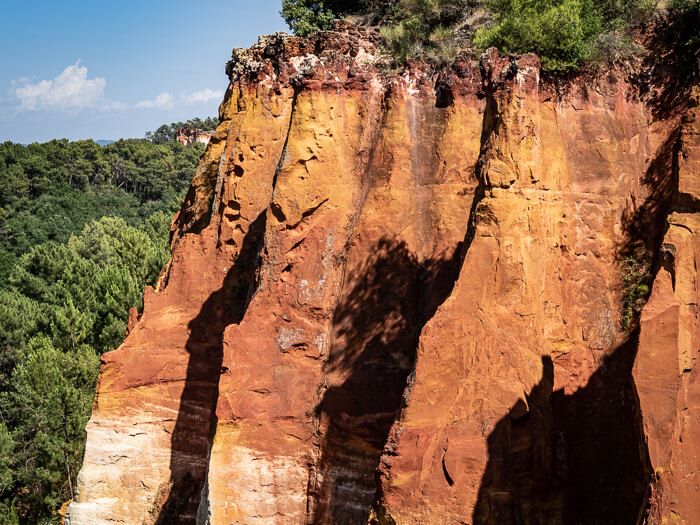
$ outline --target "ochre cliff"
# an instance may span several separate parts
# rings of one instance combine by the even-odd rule
[[[673,211],[666,219],[666,230],[659,253],[659,268],[654,281],[652,294],[642,314],[639,346],[634,371],[644,422],[644,429],[655,482],[652,487],[652,523],[692,523],[700,519],[700,382],[697,360],[700,343],[700,214],[700,90],[695,86],[689,101],[689,108],[679,127],[676,139],[677,154],[673,159],[676,190]]]
[[[700,121],[697,98],[682,81],[670,87],[652,75],[642,81],[622,69],[605,75],[583,75],[565,82],[543,81],[535,55],[463,57],[438,72],[418,63],[391,74],[381,64],[376,33],[350,26],[306,39],[273,34],[248,50],[236,50],[227,68],[230,83],[215,131],[172,232],[173,257],[156,290],[146,290],[144,311],[120,349],[105,355],[70,524],[189,524],[569,524],[699,523],[700,384],[697,377],[700,232]],[[639,322],[624,309],[632,292],[625,274],[635,261],[653,290]],[[673,111],[662,110],[672,97]]]

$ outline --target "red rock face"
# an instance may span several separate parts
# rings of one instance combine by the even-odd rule
[[[698,262],[700,255],[700,218],[698,214],[698,175],[700,171],[700,145],[699,92],[696,87],[691,97],[690,107],[679,127],[675,143],[678,192],[674,212],[667,218],[667,228],[660,251],[660,268],[655,279],[651,296],[643,312],[638,354],[634,369],[644,421],[644,430],[655,480],[651,497],[651,517],[659,523],[693,523],[700,514],[700,456],[697,443],[700,438],[700,384],[697,367],[700,324],[698,308]]]
[[[462,59],[437,75],[417,65],[394,75],[380,71],[376,34],[350,27],[306,39],[273,35],[247,51],[237,50],[227,69],[231,82],[221,109],[221,123],[210,142],[173,230],[173,257],[156,291],[147,291],[144,311],[120,349],[105,356],[71,523],[401,524],[636,523],[644,518],[692,523],[700,516],[695,499],[696,382],[694,216],[697,132],[693,108],[661,116],[623,75],[572,82],[565,93],[541,81],[538,58],[485,55],[480,59]],[[639,328],[623,327],[624,261],[643,252],[662,262]]]

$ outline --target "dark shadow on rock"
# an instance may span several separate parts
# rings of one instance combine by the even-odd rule
[[[156,525],[194,524],[206,478],[209,448],[216,430],[216,417],[215,413],[223,355],[223,337],[226,326],[241,322],[256,282],[255,274],[257,262],[264,237],[266,216],[264,212],[251,223],[235,262],[228,272],[220,289],[210,295],[203,305],[199,313],[188,325],[190,333],[186,346],[189,358],[184,389],[181,397],[178,415],[171,439],[171,478],[169,488],[160,496],[166,501],[155,501],[160,509]]]
[[[557,524],[576,525],[632,525],[640,523],[646,510],[651,472],[648,451],[642,429],[639,401],[632,373],[638,343],[639,327],[635,316],[625,342],[606,355],[585,386],[570,394],[560,391],[552,392],[552,366],[548,356],[543,360],[544,376],[528,397],[529,412],[522,418],[515,419],[508,413],[500,420],[488,438],[488,462],[483,475],[473,516],[473,525]],[[623,271],[625,260],[634,259],[646,266],[633,284],[651,285],[658,265],[661,241],[665,232],[666,218],[676,199],[677,187],[678,131],[674,130],[659,148],[642,179],[647,195],[642,202],[631,201],[621,217],[623,240],[616,248],[616,255]],[[520,413],[514,406],[512,413]]]
[[[638,202],[632,197],[622,215],[621,221],[624,237],[622,244],[618,247],[617,252],[618,259],[623,259],[627,257],[638,257],[641,251],[650,254],[657,250],[665,231],[665,218],[670,211],[676,197],[678,184],[678,157],[680,146],[680,137],[679,128],[670,133],[666,140],[660,146],[641,180],[642,185],[646,188],[647,196],[642,202]]]
[[[541,380],[524,399],[519,400],[495,426],[488,438],[488,462],[483,475],[473,516],[473,524],[504,525],[514,525],[524,523],[558,523],[550,519],[543,519],[538,507],[555,509],[558,504],[557,489],[553,484],[551,477],[554,453],[551,437],[553,433],[552,392],[554,381],[553,365],[550,356],[542,357],[543,372]]]
[[[649,297],[654,278],[661,263],[660,254],[660,247],[667,228],[667,218],[674,206],[678,209],[685,205],[679,197],[678,188],[680,141],[680,127],[671,131],[666,139],[657,150],[646,171],[640,180],[645,189],[646,196],[640,203],[632,196],[621,216],[621,225],[623,234],[616,248],[617,267],[621,284],[621,313],[622,329],[628,330],[637,324],[641,312]]]
[[[564,523],[579,525],[621,525],[641,523],[639,516],[644,510],[650,478],[650,463],[641,425],[641,416],[638,397],[632,376],[632,369],[637,349],[639,332],[637,328],[625,342],[604,359],[602,364],[585,386],[569,396],[562,391],[555,392],[552,399],[555,433],[553,440],[558,461],[555,465],[556,481],[566,487]]]
[[[655,23],[648,25],[650,31],[644,40],[644,47],[649,51],[638,74],[631,79],[638,89],[640,94],[646,101],[655,119],[660,120],[683,114],[688,106],[690,89],[700,78],[700,50],[698,46],[697,30],[700,19],[696,10],[690,9],[684,14],[680,12],[671,12],[669,16],[657,19]]]
[[[635,331],[626,342],[605,358],[586,386],[569,395],[561,390],[553,391],[553,366],[550,356],[543,357],[543,378],[527,397],[528,412],[524,413],[516,406],[498,422],[488,438],[488,462],[481,483],[473,516],[473,525],[565,524],[570,525],[635,525],[644,507],[649,479],[649,460],[642,433],[638,400],[631,373],[639,335]]]
[[[344,381],[325,390],[317,410],[325,431],[314,497],[315,503],[312,521],[316,525],[326,524],[343,525],[366,524],[378,492],[377,469],[391,428],[404,404],[404,394],[415,362],[418,340],[422,328],[451,291],[458,273],[461,260],[461,242],[447,258],[419,261],[408,249],[405,243],[384,238],[373,247],[366,263],[349,277],[333,320],[334,337],[324,371],[328,374],[342,374]]]

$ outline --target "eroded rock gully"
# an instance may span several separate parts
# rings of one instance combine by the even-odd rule
[[[208,147],[173,230],[173,256],[157,290],[146,291],[144,312],[122,346],[104,357],[71,524],[123,523],[302,524],[560,524],[697,523],[700,518],[697,469],[699,418],[697,275],[700,149],[697,90],[676,86],[677,106],[662,114],[651,104],[663,84],[644,94],[622,74],[577,78],[561,90],[541,80],[536,56],[463,58],[437,75],[418,65],[391,75],[377,67],[377,35],[348,27],[306,39],[273,34],[249,50],[237,50],[227,68],[231,83],[220,109],[221,122]],[[649,253],[656,279],[639,324],[622,330],[623,260]]]

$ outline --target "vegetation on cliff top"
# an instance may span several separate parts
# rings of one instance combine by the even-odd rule
[[[508,53],[535,52],[541,57],[544,71],[559,74],[575,70],[588,61],[603,61],[632,55],[636,49],[630,34],[632,30],[657,10],[658,0],[390,0],[383,2],[375,0],[283,0],[281,13],[293,31],[303,36],[319,30],[331,28],[333,20],[351,15],[363,22],[379,26],[386,42],[386,49],[399,63],[409,59],[422,59],[437,62],[451,60],[461,50],[476,48],[482,50],[494,46]],[[671,0],[670,9],[674,16],[700,21],[700,0]],[[677,35],[697,47],[700,39],[697,23],[689,23],[687,35]]]
[[[58,141],[24,146],[7,142],[0,145],[0,525],[58,523],[57,509],[70,497],[82,459],[86,423],[90,413],[100,354],[117,347],[124,337],[129,308],[142,306],[143,286],[153,284],[169,255],[168,242],[170,218],[179,205],[192,177],[204,146],[198,143],[186,148],[172,141],[156,144],[147,140],[122,140],[103,148],[92,141]]]

